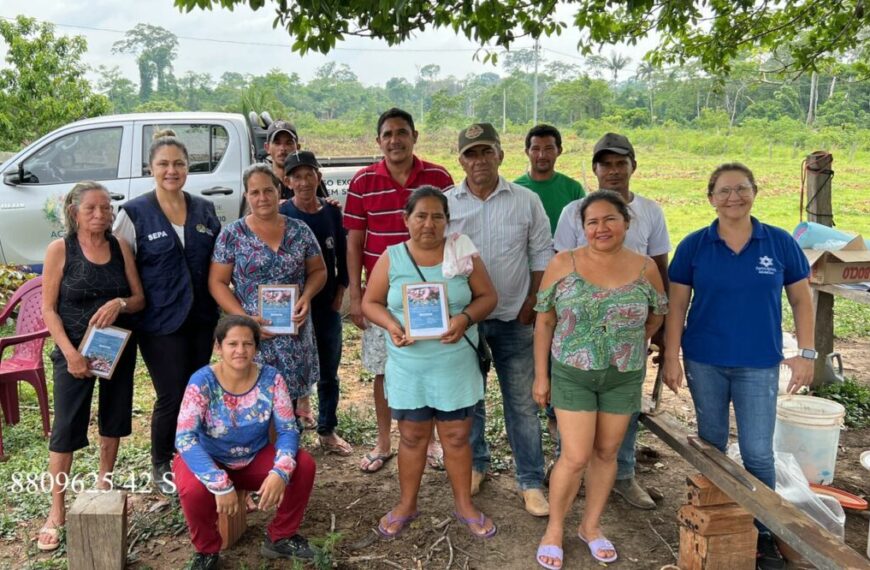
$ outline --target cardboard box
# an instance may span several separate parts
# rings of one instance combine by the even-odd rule
[[[824,284],[854,283],[870,281],[870,253],[867,249],[864,239],[859,234],[840,250],[834,251],[803,249],[811,267],[811,274],[810,279],[811,283]]]

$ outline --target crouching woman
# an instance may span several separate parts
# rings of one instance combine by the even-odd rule
[[[193,374],[185,391],[178,420],[176,444],[179,454],[174,461],[173,470],[181,504],[196,552],[191,564],[192,569],[210,569],[218,566],[221,537],[218,530],[218,514],[233,516],[246,505],[239,503],[237,489],[255,492],[260,496],[258,508],[267,511],[277,506],[277,513],[267,528],[261,552],[267,558],[313,558],[314,554],[307,541],[298,531],[311,494],[315,473],[315,461],[306,451],[298,449],[299,436],[285,380],[274,367],[256,365],[254,358],[260,343],[260,326],[248,316],[225,316],[215,328],[215,350],[220,359],[216,364],[204,367]],[[269,440],[269,426],[274,427],[276,438],[273,445]]]

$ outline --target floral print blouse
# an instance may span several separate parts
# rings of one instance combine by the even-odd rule
[[[270,423],[274,425],[277,435],[275,443],[276,454],[273,469],[287,484],[294,469],[299,437],[292,405],[284,379],[272,366],[262,366],[254,387],[242,394],[233,394],[223,388],[210,366],[205,366],[193,374],[185,390],[178,419],[175,445],[183,460],[199,480],[214,494],[224,494],[233,490],[233,484],[224,469],[236,470],[247,466],[268,442]]]
[[[258,300],[258,286],[262,284],[298,284],[300,295],[306,280],[306,259],[322,255],[314,234],[304,222],[284,216],[285,228],[283,240],[275,252],[251,230],[243,217],[225,226],[218,235],[213,254],[213,262],[233,265],[232,280],[236,297],[248,315],[257,315],[259,311]],[[257,363],[276,367],[285,380],[292,400],[312,393],[314,384],[320,376],[318,355],[310,313],[297,335],[278,335],[262,341],[256,357]]]
[[[645,332],[645,325],[650,308],[654,314],[667,314],[667,296],[655,289],[645,276],[646,263],[640,276],[628,284],[615,288],[600,288],[584,280],[577,272],[573,271],[537,294],[536,312],[545,312],[555,308],[557,321],[551,348],[551,356],[563,364],[583,370],[602,370],[614,365],[620,372],[641,370],[645,363],[647,350]]]

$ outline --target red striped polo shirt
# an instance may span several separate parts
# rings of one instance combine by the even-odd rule
[[[360,170],[351,180],[344,210],[343,224],[346,229],[365,231],[363,267],[365,267],[366,275],[370,274],[378,258],[388,246],[403,242],[409,237],[402,215],[409,196],[414,189],[426,185],[432,185],[445,191],[454,186],[454,181],[445,168],[421,160],[414,155],[412,169],[404,187],[392,178],[384,160]]]

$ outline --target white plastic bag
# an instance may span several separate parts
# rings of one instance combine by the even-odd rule
[[[797,508],[802,511],[824,528],[843,540],[844,536],[845,514],[841,505],[833,498],[816,494],[810,487],[807,479],[794,456],[789,453],[775,452],[776,486],[776,493],[793,504]],[[728,446],[727,456],[742,465],[742,460],[737,443]]]

